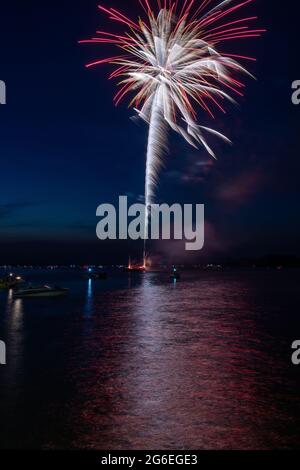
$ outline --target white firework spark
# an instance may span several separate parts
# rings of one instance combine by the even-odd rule
[[[244,86],[235,76],[240,73],[251,75],[237,60],[256,60],[253,58],[221,52],[219,47],[224,41],[256,37],[266,30],[250,28],[247,24],[258,17],[239,18],[234,20],[226,18],[254,0],[246,0],[239,2],[232,0],[221,1],[211,7],[212,0],[203,0],[196,9],[194,0],[185,0],[180,11],[178,7],[178,0],[157,0],[157,14],[153,11],[148,0],[139,0],[147,17],[147,21],[140,20],[136,23],[114,8],[107,9],[99,5],[101,10],[109,14],[110,19],[126,25],[128,30],[122,35],[98,31],[98,36],[84,42],[116,45],[121,51],[121,55],[99,60],[87,65],[88,67],[109,62],[117,66],[109,78],[122,78],[119,83],[121,87],[114,100],[117,105],[128,93],[133,92],[134,96],[130,104],[141,118],[149,124],[149,132],[146,163],[145,196],[146,209],[153,201],[159,172],[167,145],[167,130],[168,126],[183,137],[193,147],[203,146],[210,155],[215,158],[214,152],[206,140],[206,134],[212,134],[230,143],[228,138],[214,129],[198,125],[195,104],[213,116],[210,106],[214,106],[225,112],[220,102],[227,100],[235,102],[231,94],[243,95],[241,91]],[[148,213],[145,228],[148,233]]]

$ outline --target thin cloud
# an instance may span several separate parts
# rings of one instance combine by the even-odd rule
[[[22,203],[18,202],[14,203],[0,204],[0,220],[3,220],[8,219],[13,216],[20,211],[32,207],[36,205],[35,203],[27,202]]]

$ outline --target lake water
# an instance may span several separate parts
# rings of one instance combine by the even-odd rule
[[[161,450],[184,449],[247,449],[300,448],[300,368],[291,364],[291,343],[300,337],[300,271],[257,270],[208,272],[184,272],[180,281],[174,284],[167,273],[150,273],[140,274],[112,273],[107,281],[84,281],[79,273],[68,271],[50,272],[31,270],[24,274],[30,280],[37,283],[48,281],[71,289],[67,298],[13,300],[11,292],[0,291],[0,339],[7,343],[7,366],[0,366],[0,448],[89,449],[157,449]]]

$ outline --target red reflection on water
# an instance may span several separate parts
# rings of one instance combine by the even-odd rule
[[[76,395],[70,404],[70,423],[76,435],[71,446],[78,448],[113,449],[254,449],[280,448],[300,445],[298,435],[293,430],[298,418],[291,415],[292,411],[289,407],[289,396],[281,386],[285,376],[286,358],[276,355],[276,343],[260,321],[264,306],[262,297],[256,298],[259,287],[236,278],[223,280],[221,275],[206,275],[205,279],[192,277],[174,286],[165,279],[159,281],[156,275],[149,274],[142,278],[140,285],[131,289],[107,293],[96,298],[92,326],[89,322],[83,329],[81,341],[74,350],[73,361],[69,363],[69,372],[76,385]]]

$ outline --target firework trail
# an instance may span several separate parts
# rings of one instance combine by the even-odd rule
[[[126,27],[126,31],[120,35],[98,30],[96,36],[80,43],[89,43],[113,45],[119,49],[120,54],[92,62],[87,67],[110,63],[117,66],[108,78],[118,78],[120,89],[114,98],[116,106],[127,94],[134,93],[130,104],[141,118],[149,124],[149,131],[146,164],[145,191],[146,218],[145,223],[145,239],[147,239],[149,219],[149,207],[153,200],[159,172],[167,146],[167,130],[168,126],[183,137],[189,144],[197,148],[200,143],[214,159],[215,155],[206,138],[206,134],[212,134],[230,143],[226,136],[213,129],[198,124],[195,107],[200,108],[214,118],[213,110],[218,109],[225,113],[223,105],[224,100],[234,101],[233,95],[243,96],[244,84],[237,78],[241,73],[251,75],[239,61],[255,61],[255,58],[221,51],[223,45],[231,41],[259,37],[265,30],[251,26],[258,17],[250,16],[235,17],[241,10],[255,0],[226,0],[222,1],[208,0],[197,1],[193,0],[152,0],[138,0],[143,10],[145,20],[140,18],[136,22],[114,8],[98,7],[112,20]]]

